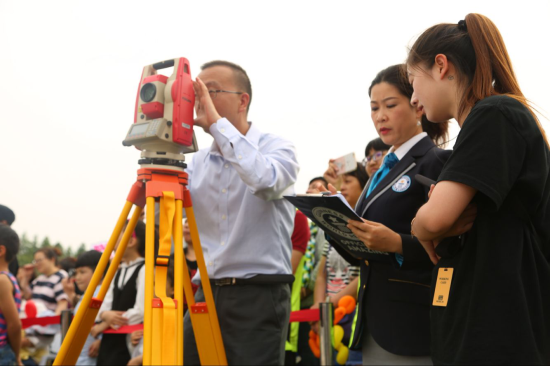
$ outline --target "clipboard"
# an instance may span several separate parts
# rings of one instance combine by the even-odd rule
[[[389,255],[389,253],[372,250],[365,246],[365,244],[355,236],[351,230],[347,228],[347,224],[348,220],[363,221],[361,217],[351,208],[345,199],[341,194],[332,195],[322,194],[305,194],[307,195],[283,196],[285,198],[328,234],[335,243],[354,257],[360,259],[366,259],[372,254],[376,254]]]

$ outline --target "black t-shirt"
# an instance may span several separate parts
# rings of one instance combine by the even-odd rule
[[[520,102],[505,96],[492,96],[478,102],[464,122],[453,151],[440,176],[438,181],[452,181],[465,184],[478,190],[474,200],[478,206],[478,213],[472,230],[466,235],[463,246],[454,257],[442,258],[434,272],[432,287],[432,297],[438,267],[453,267],[454,271],[447,307],[432,306],[431,315],[433,361],[438,364],[550,364],[550,152],[532,115]]]

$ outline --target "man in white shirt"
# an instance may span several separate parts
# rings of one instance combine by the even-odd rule
[[[197,96],[197,118],[194,123],[213,136],[213,146],[197,151],[188,167],[189,185],[208,272],[211,282],[227,358],[229,364],[282,364],[284,360],[284,343],[287,332],[290,309],[290,284],[293,280],[291,269],[291,240],[295,211],[291,204],[284,199],[283,195],[292,194],[299,168],[293,144],[278,136],[261,132],[256,125],[247,120],[252,91],[248,76],[240,66],[224,61],[214,61],[204,65],[194,85]],[[184,361],[186,365],[200,364],[190,320],[188,313],[185,318]],[[201,286],[195,297],[196,301],[205,301]],[[201,276],[198,272],[193,281],[198,284]]]

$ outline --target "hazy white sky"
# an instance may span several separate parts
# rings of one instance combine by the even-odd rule
[[[175,57],[188,57],[194,77],[203,63],[215,59],[224,59],[238,63],[246,69],[252,81],[254,95],[249,117],[261,130],[285,136],[296,144],[301,169],[296,190],[305,191],[309,179],[324,172],[328,159],[354,151],[360,160],[363,156],[366,143],[377,135],[371,121],[367,89],[377,72],[390,65],[404,61],[407,48],[424,29],[439,22],[457,22],[470,12],[482,13],[494,21],[504,37],[523,91],[546,116],[550,116],[549,84],[550,36],[550,1],[377,1],[195,1],[191,2],[135,1],[0,1],[0,69],[3,73],[0,85],[1,121],[0,203],[11,207],[17,215],[13,228],[18,232],[76,247],[83,242],[89,245],[108,239],[136,176],[139,151],[121,144],[132,122],[137,89],[143,65]],[[200,129],[196,129],[199,147],[208,147],[213,139]],[[543,123],[549,132],[550,121],[544,118]],[[450,135],[454,138],[458,130],[455,124]]]

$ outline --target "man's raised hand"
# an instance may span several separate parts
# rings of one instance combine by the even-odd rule
[[[218,121],[222,117],[218,114],[207,88],[201,79],[197,77],[195,82],[193,80],[193,87],[196,95],[195,100],[195,107],[196,117],[194,121],[195,125],[203,128],[206,133],[209,133],[210,126]]]

